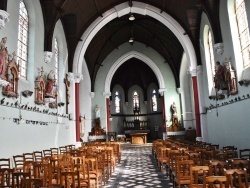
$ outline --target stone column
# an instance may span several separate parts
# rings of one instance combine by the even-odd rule
[[[107,123],[107,129],[106,127],[107,132],[110,132],[111,128],[111,124],[110,117],[111,113],[110,115],[110,108],[109,103],[110,105],[110,101],[109,97],[111,96],[111,92],[103,92],[103,96],[105,96],[106,100],[106,115],[107,121],[106,119]]]
[[[83,78],[83,75],[79,73],[75,73],[74,75],[75,85],[75,120],[76,124],[75,122],[76,132],[76,143],[80,143],[81,142],[80,137],[80,96],[79,98],[80,94],[80,82]]]
[[[196,138],[197,136],[199,140],[201,136],[201,131],[200,116],[199,99],[198,87],[197,82],[197,69],[191,69],[193,70],[189,70],[190,75],[191,73],[192,79],[193,91],[194,97],[193,95],[194,99],[195,115],[196,127]]]

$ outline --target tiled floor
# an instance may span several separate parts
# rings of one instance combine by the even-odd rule
[[[169,188],[173,187],[166,175],[161,172],[156,166],[156,162],[152,155],[152,144],[140,145],[122,144],[122,159],[121,163],[117,165],[115,171],[109,181],[105,188]]]

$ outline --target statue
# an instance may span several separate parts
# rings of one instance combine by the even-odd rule
[[[100,109],[98,105],[96,105],[95,110],[96,115],[96,119],[100,119]]]
[[[8,51],[6,46],[5,48],[5,46],[7,42],[7,37],[6,37],[2,38],[2,39],[0,43],[0,77],[5,78],[6,64],[7,64],[8,56]]]
[[[172,112],[172,116],[176,116],[177,114],[177,107],[174,101],[173,104],[171,106]]]
[[[224,67],[220,64],[221,63],[217,61],[216,63],[217,69],[216,67],[215,80],[215,88],[217,88],[219,92],[219,90],[226,90],[227,88],[227,86],[225,80],[225,76]]]
[[[45,97],[55,97],[56,87],[54,84],[55,82],[55,74],[53,70],[51,70],[47,77],[47,83],[45,93]]]

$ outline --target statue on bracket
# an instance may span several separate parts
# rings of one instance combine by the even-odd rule
[[[7,85],[3,87],[2,92],[2,94],[8,97],[13,97],[17,98],[19,96],[18,94],[18,90],[19,70],[18,66],[16,62],[16,52],[13,52],[12,55],[8,55],[7,46],[4,51],[4,49],[1,49],[0,55],[0,70],[1,78],[6,80],[8,83]],[[7,42],[7,38],[3,38],[1,43]],[[1,48],[3,47],[2,44],[1,44]]]
[[[49,107],[52,108],[56,108],[57,106],[57,87],[55,83],[56,81],[55,76],[55,72],[52,70],[51,70],[48,75],[47,78],[45,93],[45,99],[51,99],[47,101],[49,101]]]
[[[37,77],[37,79],[35,81],[35,103],[39,105],[44,105],[45,103],[44,98],[45,84],[46,78],[45,80],[44,74],[43,67],[41,67],[41,75]]]
[[[225,58],[223,65],[222,66],[218,60],[216,63],[216,72],[214,78],[214,83],[216,91],[216,96],[211,96],[208,98],[213,99],[224,99],[226,94],[227,96],[231,95],[234,95],[238,93],[237,88],[236,74],[235,71],[231,65],[231,64],[228,58]]]

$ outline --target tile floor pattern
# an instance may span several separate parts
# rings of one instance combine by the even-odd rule
[[[156,164],[156,160],[152,157],[152,144],[141,145],[127,144],[121,144],[122,152],[122,157],[121,163],[117,165],[115,171],[112,175],[108,182],[109,183],[103,187],[105,188],[169,188],[173,187],[166,175],[161,172],[158,168]]]

